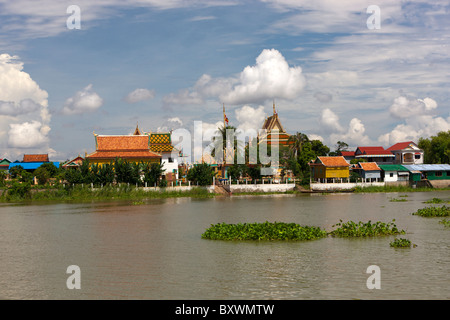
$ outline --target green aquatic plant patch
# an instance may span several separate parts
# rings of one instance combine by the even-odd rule
[[[333,226],[338,228],[330,232],[330,235],[337,237],[365,237],[387,235],[393,235],[402,234],[406,232],[403,230],[399,230],[395,224],[395,219],[388,223],[378,221],[374,223],[370,221],[366,222],[354,222],[352,221],[344,222],[341,221]]]
[[[436,206],[438,207],[433,206],[427,207],[420,209],[413,213],[411,214],[426,217],[443,217],[450,216],[450,207],[449,207],[445,205],[441,206]]]
[[[293,223],[273,222],[273,223],[267,221],[263,223],[242,223],[234,224],[220,223],[213,225],[202,234],[202,239],[223,240],[311,240],[323,238],[327,236],[327,232],[319,227],[307,226],[303,226]]]
[[[409,200],[402,198],[398,199],[400,198],[392,198],[388,201],[393,202],[405,202]]]
[[[411,242],[409,239],[399,238],[389,243],[391,247],[400,248],[410,248],[411,246],[416,247],[416,245],[411,243]]]
[[[439,223],[444,225],[446,227],[450,227],[450,220],[445,219],[440,221],[439,222]]]
[[[423,203],[430,204],[437,204],[446,202],[446,201],[443,200],[439,198],[434,197],[434,198],[431,199],[423,202]],[[448,202],[447,200],[447,204]]]

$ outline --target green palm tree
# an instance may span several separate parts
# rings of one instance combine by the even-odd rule
[[[213,146],[214,148],[211,152],[211,154],[214,158],[216,155],[216,150],[223,150],[223,155],[224,163],[231,163],[233,158],[233,162],[236,163],[237,155],[238,152],[243,152],[243,148],[244,146],[243,142],[238,139],[239,130],[232,126],[220,127],[216,132],[216,135],[212,137]],[[228,142],[227,139],[227,132],[228,134]],[[231,142],[232,140],[232,146]]]
[[[296,157],[301,153],[303,146],[306,142],[309,142],[309,139],[306,134],[305,134],[298,132],[294,135],[291,135],[288,140],[289,145],[289,149],[291,153],[294,157]]]

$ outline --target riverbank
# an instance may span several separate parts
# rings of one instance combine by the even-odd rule
[[[181,197],[204,198],[211,198],[225,195],[212,192],[210,187],[204,187],[198,186],[187,188],[167,187],[169,188],[137,188],[133,186],[124,185],[120,186],[107,186],[100,188],[92,188],[85,186],[77,186],[71,187],[65,186],[61,186],[50,188],[32,188],[27,192],[23,194],[11,194],[6,190],[0,190],[0,202],[7,203],[18,202],[57,201],[80,201],[103,200],[140,200],[162,198],[177,198]],[[248,196],[271,195],[281,195],[285,194],[294,195],[308,193],[322,194],[335,193],[369,193],[420,192],[443,191],[449,191],[450,188],[441,188],[437,189],[425,187],[419,188],[415,188],[404,186],[378,186],[358,187],[351,190],[335,191],[313,191],[305,187],[296,185],[295,189],[283,191],[265,191],[231,192],[230,196]]]
[[[142,188],[137,188],[130,186],[124,185],[122,186],[106,186],[102,188],[93,188],[79,186],[71,187],[61,187],[49,189],[32,189],[25,194],[10,194],[4,190],[0,197],[0,202],[58,201],[75,201],[98,200],[141,200],[155,198],[173,198],[182,197],[205,198],[211,198],[215,196],[215,193],[210,193],[207,189],[199,187],[193,187],[187,190],[166,190],[162,188],[159,190],[145,190]]]

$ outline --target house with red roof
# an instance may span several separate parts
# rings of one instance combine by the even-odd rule
[[[394,162],[395,156],[391,151],[385,149],[381,146],[366,146],[362,147],[358,147],[355,151],[355,159],[363,159],[367,162],[374,162],[384,164],[391,164]]]
[[[355,159],[355,151],[340,151],[340,155],[344,157],[345,161],[346,160],[349,164],[351,160]]]
[[[395,156],[394,160],[394,164],[406,164],[410,165],[417,164],[423,164],[424,158],[424,150],[420,149],[418,145],[412,141],[403,142],[397,143],[387,149],[390,152]]]

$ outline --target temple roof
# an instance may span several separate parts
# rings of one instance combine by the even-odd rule
[[[129,159],[142,159],[161,158],[160,154],[150,149],[150,136],[146,134],[142,135],[136,135],[95,135],[96,143],[96,151],[87,156],[86,158],[94,160],[101,159],[112,159],[116,158]],[[140,132],[140,130],[136,127],[135,133]]]
[[[279,132],[284,133],[286,132],[281,124],[280,120],[279,119],[278,114],[274,114],[274,115],[267,117],[264,122],[262,128],[268,131],[274,130],[278,130]]]
[[[98,135],[96,138],[96,150],[100,151],[123,150],[149,150],[149,135],[138,135],[124,136],[126,135],[118,136],[107,136]]]
[[[275,101],[273,104],[273,115],[266,118],[263,124],[262,129],[264,129],[268,131],[274,130],[278,130],[280,133],[284,133],[286,132],[282,126],[275,108]]]
[[[125,159],[134,158],[132,159],[138,158],[142,159],[161,158],[161,155],[153,152],[149,150],[111,150],[107,151],[97,151],[87,156],[87,158],[92,159],[111,159],[120,158]]]
[[[160,153],[163,152],[172,152],[174,149],[171,142],[171,134],[169,133],[151,133],[150,136],[150,150]]]
[[[137,123],[136,128],[133,134],[134,135],[141,135],[142,134],[138,126],[138,125]]]

